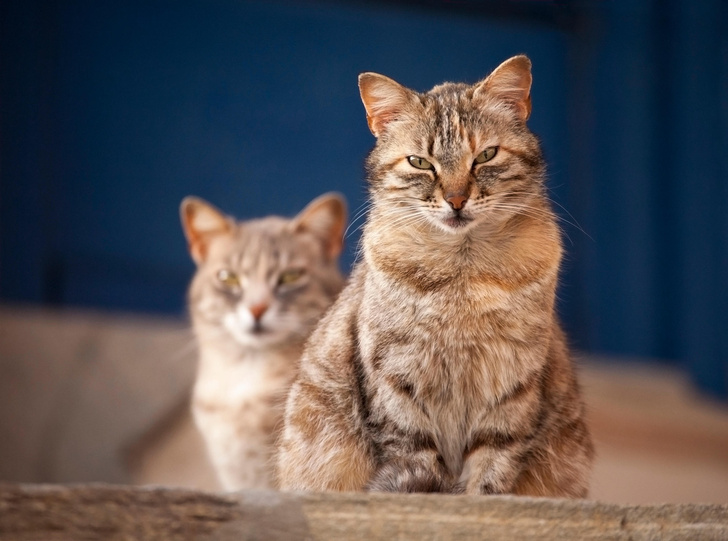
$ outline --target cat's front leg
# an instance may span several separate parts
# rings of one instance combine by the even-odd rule
[[[523,470],[525,449],[521,443],[509,441],[494,441],[480,446],[470,451],[466,458],[459,484],[467,494],[479,494],[483,495],[512,493],[516,480]]]
[[[363,435],[356,421],[355,401],[350,399],[348,390],[331,386],[319,385],[307,378],[308,374],[303,373],[301,378],[293,386],[289,396],[284,430],[278,447],[278,487],[284,490],[347,491],[361,491],[373,471],[373,462],[368,441]]]
[[[407,493],[422,492],[451,492],[452,485],[447,474],[439,465],[435,465],[426,457],[400,457],[381,464],[376,470],[373,477],[367,486],[368,490],[378,492],[403,492]]]
[[[394,433],[382,437],[378,443],[381,459],[367,487],[369,491],[392,492],[450,492],[453,484],[442,456],[438,451],[432,437],[419,433],[413,435],[399,430]]]

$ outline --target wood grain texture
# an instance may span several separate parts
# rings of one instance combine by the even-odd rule
[[[494,539],[586,540],[590,539],[639,540],[728,539],[728,506],[687,504],[651,506],[624,506],[581,500],[538,499],[509,496],[460,496],[433,494],[295,493],[252,491],[233,493],[210,493],[164,488],[138,488],[103,485],[0,485],[0,540],[36,540],[153,539],[326,540],[395,539],[441,540]]]

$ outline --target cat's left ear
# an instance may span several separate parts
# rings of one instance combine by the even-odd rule
[[[190,255],[197,265],[203,264],[207,257],[211,240],[219,235],[227,233],[233,228],[233,221],[212,205],[202,199],[192,196],[187,196],[180,205],[180,214],[183,230],[189,246]]]
[[[369,128],[375,137],[379,137],[388,124],[402,115],[408,107],[412,100],[413,92],[386,76],[370,72],[360,74],[358,80],[361,98],[366,111]]]
[[[327,256],[330,260],[338,257],[343,248],[343,236],[346,225],[347,215],[347,208],[344,196],[332,192],[321,195],[308,204],[293,220],[294,231],[307,231],[313,234],[322,241]]]
[[[527,120],[531,112],[531,100],[530,91],[532,83],[531,62],[526,55],[517,55],[505,61],[499,66],[484,80],[476,85],[474,95],[476,96],[482,93],[486,93],[510,105],[522,121]]]

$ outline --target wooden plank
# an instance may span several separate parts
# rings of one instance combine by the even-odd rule
[[[438,540],[498,539],[519,540],[532,539],[565,541],[594,539],[639,540],[728,539],[728,506],[691,504],[643,506],[614,505],[582,500],[531,499],[508,496],[475,497],[432,494],[309,494],[251,491],[236,493],[209,493],[167,488],[99,485],[20,485],[0,484],[0,540],[41,540],[130,539],[293,540],[297,539],[328,540],[397,539]]]

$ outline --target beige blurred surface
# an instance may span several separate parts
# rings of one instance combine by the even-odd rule
[[[599,500],[618,503],[728,503],[728,406],[700,396],[693,390],[680,372],[655,364],[628,363],[602,358],[591,358],[582,369],[582,382],[586,399],[589,405],[592,429],[598,452],[593,479],[591,497]]]
[[[131,483],[175,486],[205,490],[223,490],[209,461],[203,440],[194,423],[188,407],[175,412],[169,422],[159,430],[150,434],[148,441],[142,441],[129,464]]]
[[[0,306],[0,481],[57,482],[103,481],[139,484],[158,484],[214,490],[218,488],[200,437],[192,423],[188,408],[189,391],[194,377],[195,359],[191,336],[184,320],[78,311],[50,311],[24,307]],[[696,395],[681,373],[658,364],[628,363],[616,359],[588,357],[580,360],[583,388],[589,409],[598,454],[590,498],[614,503],[728,503],[728,407]]]

